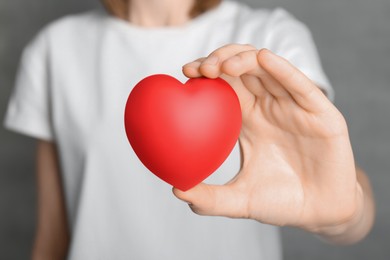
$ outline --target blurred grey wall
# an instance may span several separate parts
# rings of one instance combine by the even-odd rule
[[[325,1],[303,0],[245,0],[250,6],[272,8],[278,6],[282,6],[308,25],[312,32],[320,53],[324,67],[336,91],[336,104],[348,121],[351,138],[357,162],[369,175],[373,185],[377,201],[378,213],[376,223],[372,232],[363,242],[353,246],[343,247],[327,245],[310,235],[298,230],[287,228],[283,228],[283,238],[285,259],[355,259],[390,259],[390,82],[390,0],[329,0]],[[0,259],[28,259],[34,229],[35,211],[34,165],[33,161],[34,141],[28,138],[14,134],[0,128]],[[14,82],[15,72],[22,48],[43,25],[65,14],[83,11],[100,6],[97,0],[0,0],[0,118],[2,122],[8,98]]]

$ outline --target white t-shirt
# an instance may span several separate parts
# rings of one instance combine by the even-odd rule
[[[36,138],[55,141],[58,147],[67,209],[72,237],[68,259],[96,260],[101,259],[160,259],[179,260],[186,259],[261,260],[281,260],[280,238],[277,228],[250,220],[199,216],[191,212],[187,206],[172,195],[170,186],[156,177],[145,168],[136,156],[126,138],[123,121],[125,103],[133,85],[146,76],[158,73],[170,74],[185,82],[181,69],[182,65],[197,58],[207,55],[216,48],[229,43],[250,43],[259,48],[265,47],[288,59],[333,97],[333,92],[321,68],[316,49],[307,27],[295,19],[283,9],[267,10],[263,9],[255,10],[236,2],[223,2],[219,7],[196,18],[183,26],[151,29],[139,27],[99,11],[67,16],[52,23],[43,29],[24,50],[17,78],[16,86],[10,101],[5,121],[5,127]],[[224,184],[239,171],[241,165],[238,142],[225,162],[206,182]]]

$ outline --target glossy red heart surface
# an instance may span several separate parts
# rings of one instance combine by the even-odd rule
[[[190,79],[184,84],[169,75],[158,74],[146,77],[137,84],[130,93],[126,104],[124,120],[126,133],[131,146],[140,160],[151,172],[164,181],[181,190],[186,191],[201,182],[214,172],[226,159],[234,147],[240,133],[242,116],[239,101],[235,92],[227,82],[220,78],[215,79],[197,78]]]

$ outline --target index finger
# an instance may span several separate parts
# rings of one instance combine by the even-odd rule
[[[305,74],[295,67],[285,59],[277,55],[266,49],[262,49],[258,54],[258,61],[260,65],[288,91],[295,101],[298,104],[305,109],[312,112],[322,112],[327,110],[331,104],[331,103],[321,90],[315,85],[313,81],[308,78]]]

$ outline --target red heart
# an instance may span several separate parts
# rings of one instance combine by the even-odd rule
[[[140,81],[133,89],[128,98],[125,110],[125,123],[126,133],[130,143],[136,154],[143,164],[153,173],[166,182],[181,190],[186,191],[202,181],[216,170],[226,159],[232,150],[240,133],[241,123],[241,112],[238,98],[235,92],[227,82],[219,78],[215,79],[200,78],[190,79],[184,84],[169,75],[152,75]]]

